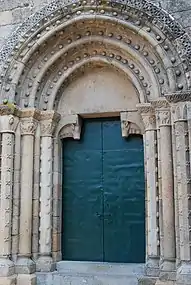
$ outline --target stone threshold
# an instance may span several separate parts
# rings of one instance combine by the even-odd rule
[[[95,262],[73,261],[72,261],[62,261],[57,263],[56,268],[56,269],[58,273],[67,274],[84,274],[97,275],[101,274],[108,275],[113,276],[111,275],[120,276],[140,276],[144,275],[144,272],[145,264],[135,264],[129,263],[131,264],[119,263]]]

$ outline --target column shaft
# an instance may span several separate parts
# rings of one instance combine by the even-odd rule
[[[31,257],[31,244],[32,222],[32,202],[33,180],[33,155],[34,139],[32,135],[24,135],[22,139],[22,145],[21,168],[21,195],[20,218],[20,232],[19,251],[19,255],[22,256],[27,257]]]
[[[12,197],[13,175],[13,155],[14,139],[14,135],[10,133],[3,133],[2,136],[2,144],[1,167],[1,198],[0,203],[1,201],[0,208],[1,215],[0,230],[0,246],[1,244],[0,252],[0,256],[5,257],[9,257],[11,253],[11,236],[12,214]]]
[[[3,114],[0,118],[1,145],[0,149],[1,153],[1,157],[0,161],[1,165],[1,177],[0,200],[0,285],[14,285],[16,281],[15,268],[14,264],[12,260],[12,232],[13,198],[13,188],[14,166],[14,146],[15,138],[14,134],[18,124],[18,118],[12,115],[14,112],[14,110],[11,111],[7,108],[7,115],[5,115],[6,107],[3,110]]]
[[[146,159],[147,163],[146,167],[147,175],[147,232],[148,230],[147,237],[147,252],[148,256],[147,269],[147,275],[158,276],[159,272],[159,256],[160,252],[159,243],[159,230],[158,203],[157,179],[156,170],[157,170],[156,149],[156,130],[148,130],[145,135],[146,139]]]
[[[52,160],[53,156],[52,147],[52,138],[50,137],[42,137],[41,140],[41,183],[40,206],[40,253],[41,255],[50,256],[51,254],[51,244],[52,224],[52,174],[53,176],[52,169]]]
[[[169,107],[165,109],[158,109],[157,111],[158,123],[160,131],[160,151],[161,159],[160,157],[161,169],[161,187],[162,209],[162,228],[161,232],[163,236],[162,243],[163,250],[162,262],[160,267],[161,271],[160,274],[160,278],[166,280],[175,280],[175,262],[176,252],[175,237],[174,198],[174,188],[173,165],[172,142],[171,119]]]
[[[161,162],[162,184],[162,195],[163,217],[163,225],[164,243],[163,247],[164,251],[164,259],[170,259],[174,260],[175,256],[175,236],[174,213],[174,207],[173,184],[173,170],[172,151],[171,128],[170,126],[163,126],[160,128],[161,142]]]
[[[55,264],[53,260],[52,254],[53,230],[52,231],[53,225],[53,136],[54,130],[60,118],[59,115],[52,111],[48,111],[46,112],[42,112],[41,125],[41,156],[40,190],[40,230],[39,253],[39,258],[37,262],[37,271],[48,272],[55,270]]]
[[[20,125],[21,129],[21,174],[20,197],[20,216],[19,239],[19,252],[17,261],[16,266],[16,273],[18,274],[17,281],[17,285],[21,285],[25,283],[30,284],[36,284],[36,278],[35,274],[36,267],[34,262],[31,258],[32,252],[32,209],[33,187],[33,182],[34,160],[34,137],[37,127],[37,122],[34,118],[36,115],[36,111],[34,110],[23,112],[23,116],[27,116],[21,119]]]
[[[147,251],[146,274],[149,276],[159,276],[159,260],[160,256],[159,223],[159,207],[158,170],[158,148],[157,141],[156,118],[154,111],[154,109],[151,104],[144,103],[137,106],[142,117],[145,128],[144,140],[145,146],[145,154],[146,186],[146,203],[147,239]]]

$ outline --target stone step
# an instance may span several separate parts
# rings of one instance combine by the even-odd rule
[[[120,275],[125,275],[123,276],[132,275],[143,275],[144,273],[144,264],[128,264],[100,262],[87,262],[67,261],[62,261],[57,263],[57,267],[56,268],[59,273],[71,273],[73,274],[78,273],[82,274],[82,273],[95,275],[99,274]]]
[[[86,262],[74,262],[62,261],[57,264],[57,271],[48,274],[42,273],[37,273],[37,285],[138,285],[138,278],[144,275],[144,264],[122,264],[108,263]]]

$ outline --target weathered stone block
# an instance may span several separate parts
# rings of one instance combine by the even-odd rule
[[[52,236],[52,251],[56,252],[60,250],[61,246],[61,234],[59,233],[54,233]]]
[[[5,277],[13,275],[15,272],[14,264],[11,260],[4,258],[6,259],[2,258],[0,260],[0,275],[1,277]]]
[[[56,267],[54,262],[52,258],[53,257],[47,256],[40,256],[38,260],[36,262],[36,270],[39,272],[50,272],[54,271]]]
[[[16,283],[16,275],[12,275],[14,276],[4,277],[0,277],[0,285],[15,285]]]
[[[31,276],[30,274],[34,273],[36,269],[36,267],[34,261],[33,261],[29,258],[19,257],[16,263],[15,267],[15,271],[16,273],[22,275],[20,276],[27,274],[25,275]]]
[[[138,285],[155,285],[157,280],[157,278],[153,277],[154,278],[150,277],[142,277],[138,279]]]
[[[34,274],[18,274],[17,281],[17,285],[36,285],[36,275]]]
[[[56,233],[61,233],[62,223],[62,221],[60,217],[54,217],[53,215],[53,234]]]

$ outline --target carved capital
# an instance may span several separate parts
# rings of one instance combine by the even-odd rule
[[[15,116],[11,115],[2,115],[4,116],[0,116],[0,132],[3,133],[14,133],[17,127],[19,120],[19,118]]]
[[[41,114],[41,120],[40,124],[41,130],[41,136],[51,136],[53,135],[56,128],[60,119],[60,115],[57,113],[53,111],[42,111]]]
[[[77,140],[80,139],[81,131],[81,120],[79,116],[77,116],[77,118],[76,122],[65,124],[60,131],[59,135],[61,139],[64,138],[70,137]]]
[[[38,122],[33,118],[23,118],[25,119],[21,119],[20,126],[21,131],[21,135],[35,135],[36,130],[38,125]]]
[[[47,120],[45,121],[41,121],[40,125],[41,129],[41,136],[53,136],[55,128],[56,128],[57,123],[51,120]]]
[[[189,102],[179,102],[177,103],[172,105],[171,108],[172,119],[173,123],[177,122],[178,121],[187,121],[187,119],[191,118],[191,109],[190,105],[191,103]]]
[[[153,106],[149,103],[144,103],[146,104],[138,104],[137,106],[138,110],[141,115],[144,125],[146,131],[155,130],[156,130],[156,118]]]
[[[171,113],[169,109],[159,109],[156,111],[157,119],[159,127],[164,126],[170,126],[171,124]]]

